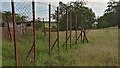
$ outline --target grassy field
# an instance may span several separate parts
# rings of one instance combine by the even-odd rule
[[[44,34],[42,32],[38,31],[37,32],[37,60],[36,65],[39,66],[53,65],[56,66],[117,66],[118,64],[118,29],[116,28],[109,28],[107,29],[100,29],[90,30],[90,31],[87,35],[89,42],[90,43],[86,43],[82,44],[79,39],[78,45],[74,44],[75,38],[75,33],[73,30],[72,35],[72,47],[71,49],[68,45],[68,50],[65,50],[65,46],[63,47],[61,46],[65,40],[65,32],[60,32],[60,49],[59,53],[57,50],[57,46],[55,46],[51,52],[51,56],[49,59],[48,52],[48,34],[46,38],[44,38]],[[29,50],[33,43],[32,33],[24,36],[21,36],[17,37],[17,42],[19,53],[19,65],[22,66],[32,66],[33,64],[33,51],[30,55],[27,60],[25,58]],[[2,42],[2,65],[5,66],[13,66],[15,65],[14,58],[14,53],[13,40],[12,42],[8,40],[3,37]],[[51,46],[56,38],[56,33],[54,32],[52,32],[51,37],[52,41],[51,42]]]
[[[2,64],[2,54],[1,56],[2,52],[2,35],[0,32],[0,66],[1,68]],[[0,26],[0,31],[1,32],[2,32],[2,28]]]

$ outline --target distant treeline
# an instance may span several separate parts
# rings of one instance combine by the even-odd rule
[[[105,10],[105,14],[97,19],[98,24],[97,27],[98,28],[105,28],[110,27],[119,26],[120,29],[120,1],[116,2],[118,1],[111,1],[107,3],[108,5],[107,4],[107,9]]]

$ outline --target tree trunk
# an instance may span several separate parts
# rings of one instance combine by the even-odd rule
[[[7,25],[8,35],[9,39],[12,40],[12,38],[9,25],[8,19],[9,21],[8,16],[6,16],[6,21]]]

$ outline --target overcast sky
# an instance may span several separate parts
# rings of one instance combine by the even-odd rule
[[[109,0],[84,0],[87,4],[88,7],[92,8],[92,9],[95,13],[96,16],[100,16],[104,14],[104,12],[107,7],[105,6],[107,6],[107,2],[109,2]],[[34,1],[41,2],[45,2],[50,3],[55,6],[57,6],[59,3],[59,1],[62,1],[63,3],[67,3],[71,1],[77,1],[75,0],[36,0]],[[16,1],[20,2],[23,1],[33,1],[31,0],[13,0]],[[11,0],[2,0],[2,2],[9,2]],[[80,1],[82,0],[77,0]],[[117,1],[119,0],[115,0]]]

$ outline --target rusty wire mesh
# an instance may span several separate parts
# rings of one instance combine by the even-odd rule
[[[52,54],[51,55],[53,54],[54,55],[56,54],[57,46],[57,42],[56,40],[58,39],[57,34],[57,8],[56,4],[55,6],[53,5],[57,2],[51,4],[51,9],[49,9],[49,5],[48,3],[36,2],[35,3],[35,15],[36,31],[36,43],[37,49],[36,47],[37,51],[36,51],[38,62],[39,60],[42,64],[43,63],[48,59],[44,60],[43,58],[47,56],[45,55],[48,54],[49,45],[50,43],[50,50]],[[28,2],[21,1],[17,2],[14,2],[15,8],[15,13],[17,28],[17,41],[19,57],[19,65],[23,65],[27,66],[28,64],[28,66],[33,64],[33,42],[34,44],[33,39],[33,15],[32,2],[30,1]],[[65,29],[66,31],[66,25],[61,25],[65,28],[64,31],[60,31],[60,40],[59,44],[61,48],[62,46],[62,45],[66,43],[65,40],[66,42],[66,34]],[[67,39],[69,37],[70,33],[70,15],[68,14],[68,35]],[[2,10],[5,11],[10,11],[11,13],[11,7],[9,6],[11,6],[10,2],[8,2],[6,7],[6,8]],[[65,15],[64,17],[65,19],[59,21],[59,23],[64,22],[66,23],[66,14],[63,15]],[[49,35],[49,20],[51,20],[50,23],[51,21],[50,30],[51,28],[50,36]],[[71,36],[73,41],[75,34],[75,33]],[[68,48],[70,44],[69,38],[68,41]],[[51,51],[51,47],[53,47],[54,51]],[[49,11],[51,11],[50,16],[49,15]],[[11,33],[13,32],[11,26]],[[28,56],[26,60],[26,58],[27,54]],[[50,38],[50,42],[49,43],[49,38]],[[12,24],[12,21],[8,21],[11,22]],[[3,7],[5,5],[4,3]],[[74,41],[71,42],[74,43]],[[59,26],[58,28],[60,28]]]
[[[17,40],[18,40],[17,44],[19,44],[18,52],[19,54],[18,53],[19,57],[19,65],[27,65],[32,64],[33,58],[33,53],[31,53],[27,61],[26,57],[30,49],[34,42],[33,41],[33,15],[32,2],[14,2],[15,13],[17,26]],[[33,52],[33,48],[32,51],[30,52]]]

